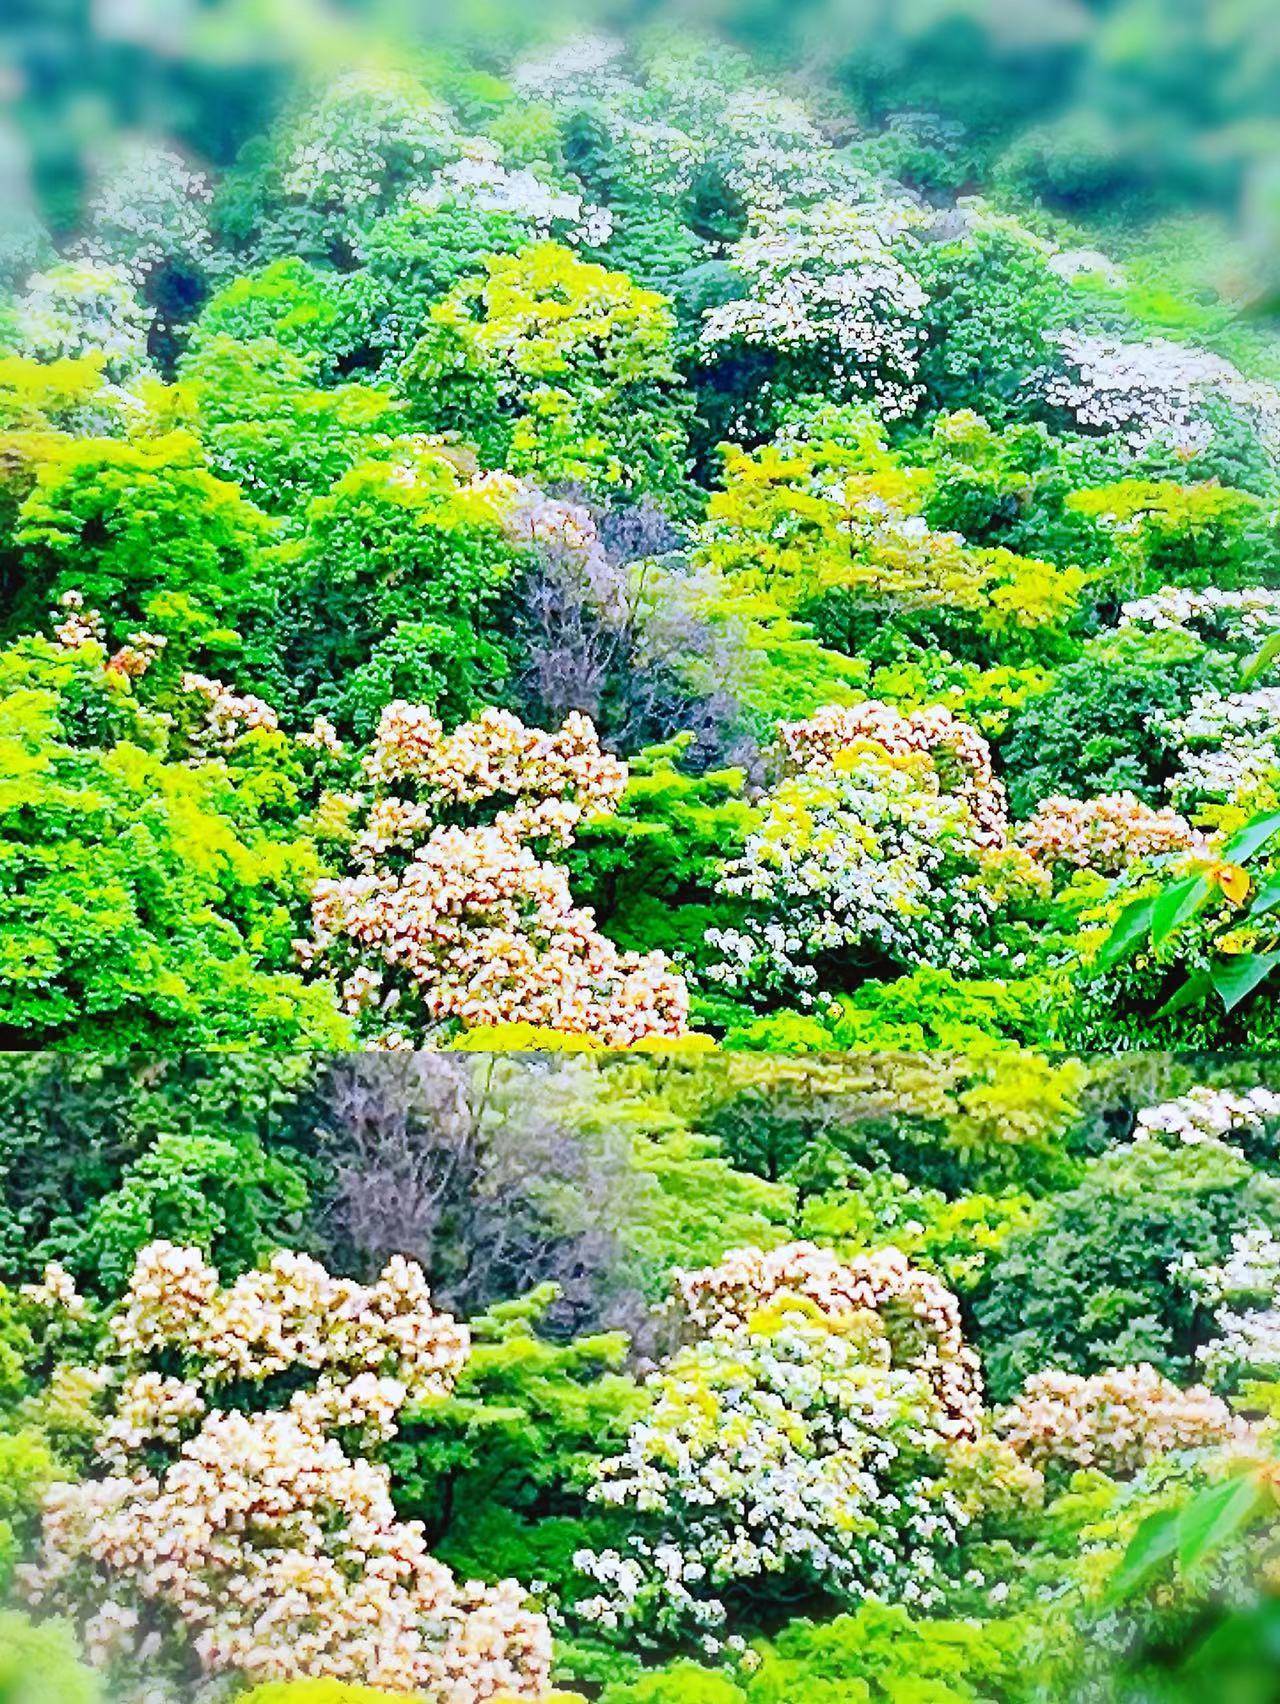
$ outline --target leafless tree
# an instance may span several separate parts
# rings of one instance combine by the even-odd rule
[[[466,1315],[550,1280],[558,1285],[562,1296],[547,1318],[551,1329],[564,1333],[615,1325],[638,1328],[647,1311],[625,1237],[647,1182],[633,1166],[628,1135],[601,1114],[596,1073],[589,1061],[426,1054],[348,1055],[332,1065],[321,1088],[317,1155],[328,1184],[322,1211],[323,1237],[334,1258],[350,1269],[367,1273],[398,1251],[421,1262],[440,1301]]]

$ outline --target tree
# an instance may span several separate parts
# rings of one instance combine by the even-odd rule
[[[314,846],[294,836],[275,837],[255,820],[255,812],[221,760],[187,765],[166,759],[167,722],[138,705],[127,680],[92,643],[69,649],[32,638],[0,654],[0,733],[6,778],[0,796],[5,848],[0,866],[0,925],[6,946],[0,964],[0,1032],[11,1046],[155,1046],[160,1037],[185,1048],[248,1042],[273,1047],[339,1043],[347,1031],[324,988],[309,988],[289,969],[298,908],[323,868]]]
[[[418,415],[427,427],[453,426],[474,438],[486,455],[542,482],[574,480],[597,491],[681,499],[685,484],[689,403],[673,361],[674,318],[664,296],[636,287],[626,275],[580,259],[564,246],[546,241],[486,260],[484,276],[466,280],[431,311],[429,328],[407,359],[401,377]]]

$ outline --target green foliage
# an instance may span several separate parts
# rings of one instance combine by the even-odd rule
[[[1180,484],[1170,481],[1132,479],[1077,491],[1067,499],[1070,510],[1100,523],[1113,542],[1105,582],[1109,594],[1117,599],[1140,596],[1170,585],[1232,589],[1245,585],[1272,585],[1280,575],[1280,532],[1270,506],[1249,492],[1229,489],[1216,483]]]
[[[1189,1380],[1207,1325],[1194,1295],[1171,1279],[1170,1268],[1186,1252],[1211,1265],[1228,1252],[1232,1233],[1253,1218],[1272,1219],[1280,1204],[1280,1186],[1225,1148],[1124,1146],[1092,1163],[1079,1185],[1046,1201],[1036,1224],[1010,1238],[990,1270],[976,1309],[991,1392],[996,1399],[1011,1397],[1026,1375],[1049,1364],[1086,1372],[1148,1360],[1174,1380]]]
[[[685,482],[687,402],[672,360],[675,323],[665,297],[638,287],[625,275],[582,260],[561,245],[543,241],[511,254],[487,257],[484,276],[465,280],[431,311],[431,326],[410,354],[400,373],[418,418],[430,429],[459,428],[477,441],[484,454],[544,483],[572,480],[602,492],[681,499]]]
[[[14,1566],[28,1554],[39,1529],[41,1500],[47,1487],[62,1476],[61,1464],[54,1455],[46,1438],[36,1426],[20,1426],[0,1428],[0,1585],[10,1586]],[[0,1677],[3,1673],[3,1632],[0,1628]]]
[[[324,989],[306,985],[288,968],[299,911],[322,866],[313,846],[295,837],[278,838],[246,809],[246,798],[223,764],[190,766],[165,760],[166,724],[138,705],[122,675],[104,669],[100,647],[68,651],[30,640],[0,654],[0,811],[5,845],[0,867],[0,1032],[11,1045],[127,1047],[141,1043],[197,1047],[237,1042],[279,1047],[339,1044],[346,1031]]]
[[[119,442],[93,438],[58,442],[37,470],[34,487],[18,509],[14,538],[20,552],[22,590],[9,609],[4,629],[9,636],[43,627],[49,609],[65,591],[80,591],[89,608],[109,610],[113,624],[125,632],[131,622],[182,640],[192,617],[176,625],[166,594],[178,593],[201,616],[232,624],[255,602],[264,548],[273,533],[270,522],[229,483],[210,473],[201,445],[189,432],[178,430],[150,440]]]
[[[162,1133],[152,1147],[126,1170],[118,1189],[104,1200],[86,1225],[78,1259],[109,1289],[124,1289],[139,1251],[155,1239],[199,1248],[215,1262],[224,1278],[232,1278],[293,1238],[309,1194],[299,1170],[285,1158],[265,1152],[258,1143],[214,1134]]]
[[[56,1621],[36,1622],[16,1610],[0,1611],[0,1699],[5,1704],[100,1704],[103,1694],[95,1674],[80,1659],[73,1631],[64,1623]]]
[[[80,1053],[9,1055],[0,1062],[0,1278],[15,1283],[37,1278],[46,1262],[56,1259],[95,1286],[101,1277],[97,1248],[85,1233],[90,1223],[102,1223],[125,1235],[148,1224],[180,1241],[204,1227],[216,1259],[252,1265],[265,1237],[286,1238],[298,1189],[290,1168],[304,1162],[293,1124],[306,1127],[308,1115],[304,1088],[313,1068],[306,1055],[233,1051],[208,1054],[188,1052],[169,1057]],[[0,1354],[0,1401],[9,1395],[12,1376],[7,1357]],[[188,1156],[205,1166],[187,1175],[182,1164]],[[233,1153],[244,1178],[228,1171]]]
[[[1175,744],[1167,725],[1186,709],[1193,694],[1224,678],[1224,662],[1191,636],[1175,632],[1146,633],[1129,629],[1093,640],[1079,659],[1059,669],[1051,689],[1028,700],[1012,721],[1001,747],[1010,781],[1010,803],[1015,816],[1028,816],[1041,799],[1059,793],[1085,798],[1108,792],[1129,790],[1153,804],[1164,803],[1164,784],[1172,772]]]
[[[393,456],[360,462],[308,508],[303,535],[281,548],[273,565],[277,606],[263,661],[276,701],[339,718],[345,730],[354,724],[367,736],[385,699],[405,686],[452,723],[463,719],[483,702],[491,702],[507,671],[508,656],[499,634],[492,631],[497,605],[523,555],[520,547],[507,539],[493,501],[482,491],[468,489],[456,459],[445,446],[406,444],[402,460]]]
[[[404,408],[386,389],[354,382],[320,389],[312,383],[313,363],[268,335],[241,342],[221,333],[204,338],[183,360],[183,378],[197,404],[208,453],[219,472],[244,487],[272,514],[294,522],[309,498],[323,495],[342,475],[367,455],[371,437],[396,429]]]
[[[930,299],[923,319],[928,338],[920,359],[920,376],[930,407],[941,412],[962,408],[975,410],[997,426],[1023,412],[1030,379],[1053,359],[1052,334],[1068,317],[1068,289],[1048,266],[1044,251],[1022,233],[980,226],[964,241],[926,245],[916,274]]]
[[[484,211],[462,203],[448,201],[436,207],[405,206],[377,221],[364,237],[361,268],[346,281],[342,300],[352,335],[360,350],[391,374],[429,328],[432,307],[464,280],[483,276],[490,256],[513,253],[530,241],[533,225],[511,214]]]
[[[566,862],[575,873],[575,887],[592,906],[602,927],[626,949],[700,952],[699,943],[708,926],[725,926],[735,915],[734,908],[714,892],[721,861],[742,848],[756,815],[743,796],[745,777],[739,769],[691,775],[679,766],[689,740],[644,749],[631,761],[628,785],[616,814],[586,823]]]
[[[405,1513],[425,1521],[434,1549],[465,1578],[542,1578],[570,1597],[580,1588],[572,1557],[602,1526],[584,1500],[598,1456],[622,1445],[628,1424],[642,1405],[641,1391],[624,1369],[628,1345],[623,1333],[600,1334],[560,1344],[539,1335],[539,1325],[555,1295],[551,1286],[518,1301],[497,1305],[470,1322],[474,1350],[454,1394],[406,1417],[385,1455],[395,1476],[398,1504]]]
[[[313,380],[333,380],[341,359],[350,346],[341,280],[297,258],[288,258],[229,280],[203,307],[188,343],[188,357],[199,357],[208,344],[224,339],[236,343],[265,343],[295,359]]]

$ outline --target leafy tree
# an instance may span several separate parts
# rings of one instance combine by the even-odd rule
[[[996,426],[1019,415],[1027,382],[1053,359],[1052,332],[1066,319],[1068,310],[1067,287],[1049,267],[1041,246],[1020,232],[979,225],[965,240],[923,246],[915,272],[929,299],[922,316],[927,338],[919,361],[919,377],[926,394],[926,406],[937,410],[974,409]]]
[[[0,653],[0,731],[5,779],[0,799],[4,846],[0,877],[0,923],[5,945],[0,967],[0,1031],[10,1045],[126,1047],[139,1044],[196,1047],[237,1042],[279,1047],[339,1043],[345,1032],[326,989],[306,986],[288,968],[299,906],[322,866],[312,844],[266,833],[223,763],[188,765],[166,760],[167,724],[138,705],[120,673],[105,668],[101,649],[88,644],[72,652],[32,639]]]
[[[272,698],[337,717],[345,729],[357,721],[364,733],[376,718],[380,686],[393,697],[407,683],[436,688],[423,702],[455,722],[494,698],[508,670],[509,652],[497,623],[499,600],[522,557],[522,547],[503,530],[501,507],[481,485],[469,481],[470,464],[443,445],[407,442],[402,451],[359,462],[309,506],[303,533],[279,550],[273,564],[276,609],[267,654]]]
[[[538,1330],[555,1295],[551,1285],[521,1299],[496,1305],[470,1322],[473,1350],[453,1395],[408,1417],[387,1453],[404,1511],[425,1521],[434,1547],[451,1566],[470,1577],[499,1578],[506,1574],[547,1579],[571,1597],[584,1589],[572,1563],[575,1550],[599,1537],[608,1525],[586,1502],[586,1491],[601,1453],[624,1442],[628,1425],[644,1405],[640,1389],[623,1368],[628,1342],[621,1332],[584,1337],[561,1343],[548,1340]]]
[[[1128,789],[1151,804],[1163,803],[1163,785],[1173,771],[1177,739],[1169,725],[1187,707],[1194,693],[1222,678],[1223,666],[1203,644],[1185,633],[1126,630],[1092,640],[1079,659],[1060,668],[1049,691],[1030,698],[1015,716],[1001,748],[1009,780],[1010,803],[1016,816],[1029,815],[1042,798],[1059,793],[1079,798]]]
[[[402,367],[402,379],[425,426],[460,428],[513,470],[546,482],[575,480],[598,490],[679,498],[684,490],[688,403],[673,362],[674,319],[664,296],[638,287],[625,275],[580,259],[561,245],[546,241],[486,260],[484,277],[465,280],[431,311],[431,325]]]
[[[179,429],[152,439],[123,442],[93,438],[58,442],[37,470],[34,485],[19,507],[14,532],[20,578],[4,626],[8,636],[43,627],[50,607],[67,591],[78,591],[91,608],[109,610],[114,624],[138,623],[181,638],[197,621],[233,623],[257,600],[264,548],[273,534],[272,524],[232,484],[213,475],[197,438]]]
[[[1085,1373],[1147,1360],[1175,1380],[1189,1381],[1207,1323],[1194,1294],[1170,1280],[1171,1267],[1186,1253],[1209,1265],[1229,1251],[1232,1232],[1251,1220],[1273,1216],[1280,1205],[1280,1185],[1223,1148],[1124,1145],[1094,1162],[1078,1186],[1047,1201],[1036,1224],[1011,1238],[990,1270],[976,1309],[990,1388],[994,1399],[1011,1397],[1026,1375],[1054,1365]]]
[[[383,387],[350,382],[321,389],[312,382],[313,364],[269,335],[242,342],[221,333],[205,338],[183,359],[182,374],[199,410],[201,430],[210,460],[220,475],[235,481],[269,512],[298,524],[310,500],[325,494],[339,478],[368,455],[372,440],[380,433],[393,432],[403,417],[403,406]]]
[[[429,328],[431,308],[463,281],[483,276],[490,257],[513,253],[528,243],[534,234],[532,223],[510,213],[484,211],[461,201],[445,201],[437,206],[408,205],[373,223],[363,241],[363,266],[346,280],[342,299],[363,360],[391,374]]]
[[[0,1063],[0,1275],[12,1285],[38,1278],[46,1262],[57,1260],[86,1282],[114,1291],[120,1275],[102,1270],[107,1231],[116,1245],[149,1223],[157,1235],[196,1235],[218,1264],[252,1266],[265,1243],[296,1241],[294,1211],[306,1162],[295,1133],[315,1118],[307,1088],[313,1066],[307,1055],[247,1051],[109,1054],[96,1051],[8,1055]],[[0,1355],[0,1397],[8,1389]]]

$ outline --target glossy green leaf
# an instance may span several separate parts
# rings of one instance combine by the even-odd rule
[[[1100,950],[1097,961],[1099,968],[1105,970],[1113,967],[1137,947],[1140,941],[1149,934],[1157,896],[1150,896],[1130,903],[1120,915],[1110,935]]]
[[[1252,993],[1280,962],[1280,951],[1263,954],[1242,954],[1216,961],[1210,969],[1212,983],[1222,1000],[1226,1011],[1230,1012]]]

